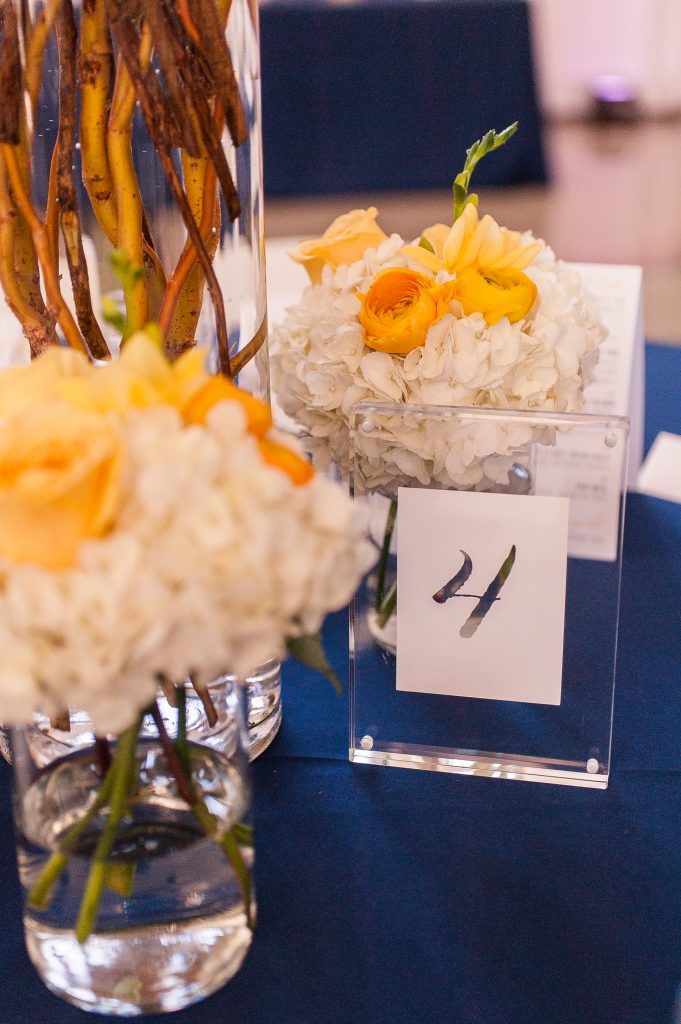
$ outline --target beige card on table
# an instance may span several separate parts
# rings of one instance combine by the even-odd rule
[[[552,705],[561,703],[569,499],[562,498],[404,488],[399,489],[398,541],[397,690]]]

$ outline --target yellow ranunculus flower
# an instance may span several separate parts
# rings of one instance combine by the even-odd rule
[[[50,403],[23,410],[5,419],[0,428],[0,557],[19,563],[34,563],[49,569],[67,568],[75,564],[79,543],[85,539],[101,536],[111,525],[118,507],[120,474],[122,462],[122,444],[114,419],[84,413],[61,404]]]
[[[378,211],[374,206],[366,210],[359,209],[353,210],[336,218],[321,237],[301,242],[295,251],[290,253],[291,258],[304,266],[312,283],[317,285],[320,281],[324,265],[328,264],[335,268],[341,265],[350,264],[360,259],[368,248],[377,246],[388,237],[376,223]]]
[[[376,275],[367,293],[359,296],[362,303],[358,318],[364,330],[364,340],[367,346],[376,350],[396,354],[406,354],[423,344],[429,327],[449,311],[452,294],[452,284],[439,285],[431,278],[412,270],[401,268],[387,268]]]
[[[433,248],[434,253],[419,245],[407,245],[401,251],[416,260],[433,275],[445,269],[450,274],[459,274],[469,268],[480,266],[488,268],[522,270],[532,262],[543,247],[542,241],[523,243],[521,234],[499,226],[489,214],[479,218],[477,208],[470,203],[450,228],[440,223],[425,230],[423,235]]]
[[[475,312],[481,313],[490,325],[496,324],[504,316],[513,324],[525,317],[533,305],[537,295],[536,285],[521,271],[513,269],[501,270],[483,267],[463,271],[453,283],[453,297],[460,302],[467,316]]]

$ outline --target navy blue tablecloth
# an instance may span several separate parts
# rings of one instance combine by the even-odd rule
[[[480,165],[475,181],[479,186],[545,181],[546,172],[533,70],[529,14],[525,0],[364,0],[360,3],[336,3],[325,0],[274,0],[261,8],[262,87],[265,191],[269,195],[448,187],[463,164],[466,148],[490,128],[501,128],[518,119],[522,127],[516,138]]]
[[[201,1004],[172,1016],[174,1024],[671,1024],[681,970],[681,506],[636,494],[628,498],[612,776],[606,792],[352,765],[347,762],[347,706],[325,683],[291,663],[285,667],[285,715],[281,736],[254,768],[259,918],[254,944],[245,965],[230,985]],[[47,993],[33,972],[22,945],[19,896],[9,824],[9,769],[0,766],[0,819],[6,823],[0,843],[4,924],[0,934],[0,1024],[70,1023],[107,1020],[81,1013]],[[661,428],[681,434],[681,351],[649,345],[647,356],[647,445]],[[327,624],[327,641],[339,669],[346,664],[347,616],[338,613]]]

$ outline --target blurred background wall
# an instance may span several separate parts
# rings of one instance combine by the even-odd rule
[[[354,207],[378,206],[384,229],[415,238],[426,224],[448,219],[451,208],[451,181],[463,162],[466,147],[486,130],[519,119],[522,127],[508,145],[482,163],[476,182],[485,210],[511,228],[531,228],[567,260],[643,264],[646,334],[653,340],[681,343],[681,0],[261,0],[265,175],[268,237],[293,239],[320,234],[336,215]]]
[[[607,75],[618,76],[630,83],[638,99],[642,113],[654,116],[666,116],[681,112],[681,3],[677,0],[530,0],[540,104],[547,115],[562,118],[583,116],[591,111],[593,86],[599,77]]]

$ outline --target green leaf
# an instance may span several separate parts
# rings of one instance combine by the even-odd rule
[[[135,285],[144,275],[144,268],[133,263],[127,255],[120,249],[114,249],[111,254],[111,261],[112,267],[124,291],[127,291]]]
[[[514,135],[517,130],[519,123],[516,121],[501,132],[496,137],[496,148],[504,144]]]
[[[121,333],[125,330],[126,323],[126,319],[115,300],[110,296],[105,296],[102,300],[102,313],[104,320]]]
[[[114,249],[110,257],[113,270],[121,285],[124,295],[126,308],[130,308],[131,294],[145,273],[143,266],[134,264],[128,256],[120,249]],[[126,341],[132,334],[133,330],[127,319],[119,312],[114,314],[109,305],[110,312],[103,311],[104,318],[121,333],[121,342]],[[103,300],[103,306],[112,301],[109,297]]]
[[[320,634],[289,638],[287,642],[287,648],[290,655],[309,668],[320,673],[331,683],[338,694],[342,694],[342,686],[334,670],[329,663],[324,650],[322,638]]]
[[[418,245],[431,253],[435,253],[434,247],[426,237],[422,235],[419,241]]]

